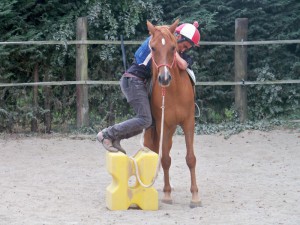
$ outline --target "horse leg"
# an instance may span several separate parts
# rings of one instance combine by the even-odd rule
[[[170,182],[169,170],[171,165],[171,161],[170,152],[172,145],[172,136],[175,131],[175,128],[173,129],[165,129],[162,147],[162,157],[161,161],[164,173],[164,189],[163,187],[164,196],[162,200],[162,202],[169,204],[171,204],[173,203],[171,195],[171,192],[172,188]]]
[[[196,158],[194,153],[194,149],[193,145],[194,141],[194,123],[189,123],[192,125],[188,126],[183,126],[185,137],[187,151],[186,158],[186,162],[188,166],[190,171],[191,181],[191,186],[190,190],[192,194],[192,199],[190,203],[190,207],[193,208],[201,206],[201,201],[198,192],[198,188],[196,180],[196,170],[195,172],[196,166]]]
[[[144,136],[144,146],[157,153],[158,154],[159,149],[157,133],[156,132],[156,127],[148,127],[150,128],[146,129]]]

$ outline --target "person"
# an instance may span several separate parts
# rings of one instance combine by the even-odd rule
[[[97,140],[103,145],[105,149],[111,152],[115,152],[120,151],[126,154],[126,152],[122,147],[120,143],[121,139],[127,139],[136,135],[152,125],[152,118],[146,83],[151,77],[151,50],[149,47],[150,36],[144,41],[134,54],[134,61],[128,70],[123,75],[120,80],[120,87],[128,102],[133,109],[136,115],[135,117],[109,127],[104,129],[97,134]],[[187,23],[182,24],[176,28],[174,34],[177,39],[177,44],[176,61],[178,66],[183,70],[187,69],[191,73],[190,67],[192,64],[192,59],[185,52],[194,46],[199,46],[200,37],[200,33],[198,30],[198,23],[196,20],[193,24]]]

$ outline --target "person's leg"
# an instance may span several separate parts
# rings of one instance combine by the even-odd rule
[[[106,129],[105,130],[110,138],[114,140],[119,139],[129,138],[138,134],[142,132],[143,129],[148,127],[152,124],[152,119],[149,100],[147,90],[145,86],[144,82],[136,78],[129,78],[123,77],[121,80],[121,88],[128,102],[133,109],[136,114],[135,117],[120,123],[112,126]]]
[[[137,78],[133,78],[121,77],[121,88],[127,100],[136,113],[136,117],[133,118],[107,128],[100,132],[99,131],[98,137],[103,139],[103,144],[105,148],[109,151],[116,151],[116,149],[120,150],[124,152],[125,151],[120,144],[120,140],[125,138],[129,138],[138,134],[142,132],[143,129],[148,127],[152,124],[152,119],[149,100],[147,90],[143,82]]]

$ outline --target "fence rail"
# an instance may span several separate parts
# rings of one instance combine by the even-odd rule
[[[0,42],[0,45],[66,45],[80,45],[84,44],[88,45],[93,44],[99,44],[116,45],[120,45],[122,42],[120,41],[98,40],[76,40],[74,41],[16,41]],[[246,46],[253,45],[260,45],[281,44],[300,44],[300,40],[272,40],[268,41],[225,41],[217,42],[201,41],[201,45],[227,45],[232,46],[241,45],[239,46],[248,45]],[[138,45],[142,43],[142,41],[122,41],[126,45]]]
[[[75,85],[119,85],[119,81],[54,81],[52,82],[43,82],[21,83],[0,83],[0,87],[17,87],[24,86],[22,87],[29,86],[54,86]],[[240,86],[249,85],[268,85],[289,84],[299,84],[300,80],[275,80],[273,81],[249,81],[229,82],[225,81],[205,82],[196,82],[196,86],[231,86],[242,85]]]

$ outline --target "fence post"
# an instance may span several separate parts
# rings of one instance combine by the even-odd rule
[[[235,81],[237,82],[242,81],[247,79],[247,46],[245,45],[236,45],[235,48],[235,61],[234,59],[235,67]],[[246,86],[240,85],[236,85],[235,88],[235,107],[238,113],[239,119],[243,124],[247,118],[247,90]],[[248,18],[237,18],[235,21],[235,41],[239,42],[243,41],[247,41],[248,27]]]
[[[37,119],[38,109],[38,86],[36,85],[34,85],[33,90],[33,102],[32,107],[33,105],[33,118],[31,120],[31,131],[33,132],[37,132],[38,130],[38,123]],[[39,66],[36,62],[34,69],[33,76],[34,82],[39,82],[39,75],[38,68],[39,70]]]
[[[76,99],[77,107],[77,126],[78,128],[89,125],[89,118],[88,89],[88,85],[82,84],[78,84],[80,85],[76,85],[76,91],[77,101]],[[76,47],[76,81],[84,81],[88,80],[88,62],[87,45],[85,44],[77,44]],[[87,18],[85,17],[81,17],[77,19],[76,32],[76,39],[79,40],[87,40]]]
[[[51,86],[44,86],[44,92],[45,98],[44,103],[44,107],[46,111],[44,115],[45,132],[48,133],[52,132],[51,131],[51,96]],[[46,68],[45,71],[45,73],[43,81],[45,82],[49,82],[49,68]]]

